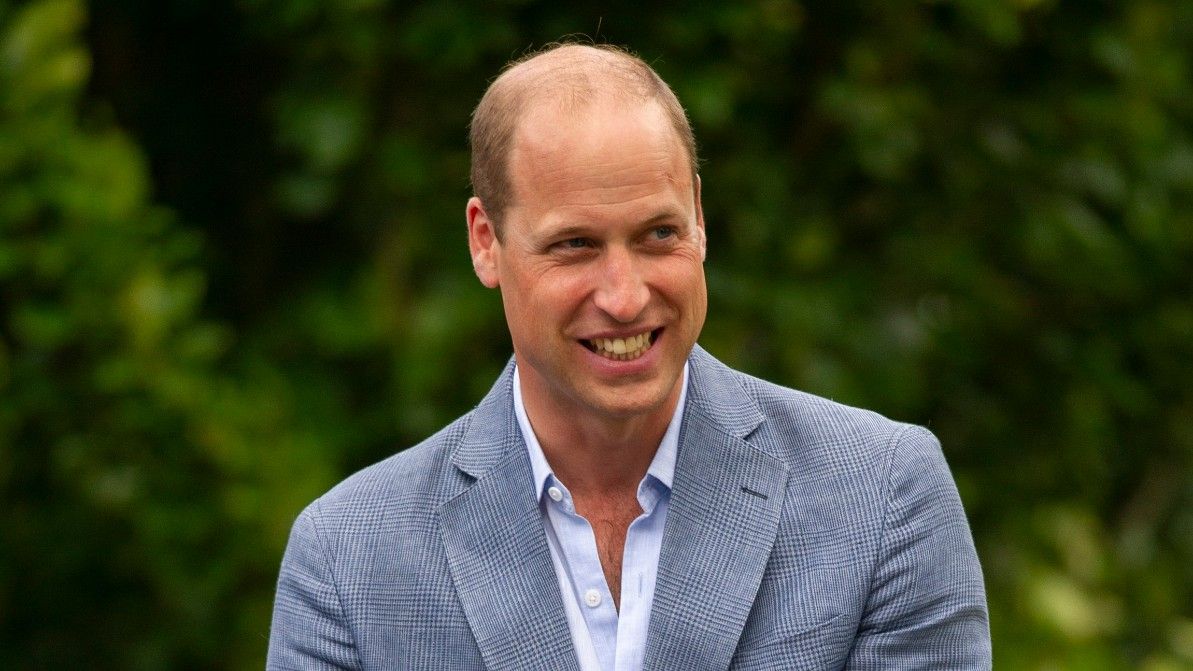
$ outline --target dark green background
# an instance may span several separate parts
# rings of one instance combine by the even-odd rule
[[[417,441],[476,403],[511,352],[498,298],[473,278],[465,245],[468,113],[504,61],[567,33],[632,47],[661,72],[688,107],[702,148],[711,314],[701,344],[728,363],[771,380],[928,426],[940,436],[969,513],[986,576],[998,669],[1193,669],[1193,7],[1193,2],[1016,1],[644,3],[317,0],[159,1],[0,0],[0,663],[4,668],[253,669],[263,664],[275,576],[290,524],[302,506],[348,473]]]

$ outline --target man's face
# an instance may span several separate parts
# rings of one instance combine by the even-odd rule
[[[526,112],[518,127],[509,167],[515,195],[503,221],[503,242],[496,242],[482,204],[474,198],[468,208],[470,243],[478,275],[487,286],[499,286],[528,405],[605,418],[625,418],[670,410],[678,396],[683,365],[702,327],[707,309],[703,265],[705,241],[698,182],[693,185],[687,155],[658,104],[620,104],[599,102],[572,114],[539,107]]]

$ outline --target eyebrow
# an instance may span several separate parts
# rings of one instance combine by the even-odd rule
[[[587,237],[593,233],[594,227],[590,225],[578,224],[568,224],[559,228],[545,231],[541,238],[546,239],[581,237]],[[655,214],[635,225],[634,229],[645,229],[664,222],[682,219],[682,213],[666,209]]]
[[[641,228],[646,228],[656,224],[674,220],[682,219],[683,217],[682,213],[669,210],[665,210],[658,213],[644,221],[638,226]]]

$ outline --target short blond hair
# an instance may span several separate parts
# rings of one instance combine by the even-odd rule
[[[480,200],[493,223],[498,240],[502,239],[502,220],[512,198],[512,185],[509,166],[517,124],[530,102],[538,97],[551,96],[561,104],[578,106],[599,95],[610,94],[644,102],[656,102],[663,110],[687,154],[694,184],[699,171],[695,138],[688,118],[675,93],[647,63],[627,50],[610,45],[592,45],[573,43],[554,43],[510,62],[488,88],[473,112],[470,126],[471,174],[473,192]]]

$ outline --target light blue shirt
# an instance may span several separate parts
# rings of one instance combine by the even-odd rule
[[[529,451],[535,488],[570,631],[583,671],[636,671],[641,669],[654,594],[659,557],[675,467],[680,426],[686,399],[688,369],[685,363],[681,384],[681,395],[669,425],[650,465],[637,490],[637,497],[643,513],[629,525],[623,556],[619,615],[604,577],[592,528],[586,519],[576,513],[570,491],[555,476],[535,435],[524,407],[518,372],[515,367],[513,385],[515,414]]]

